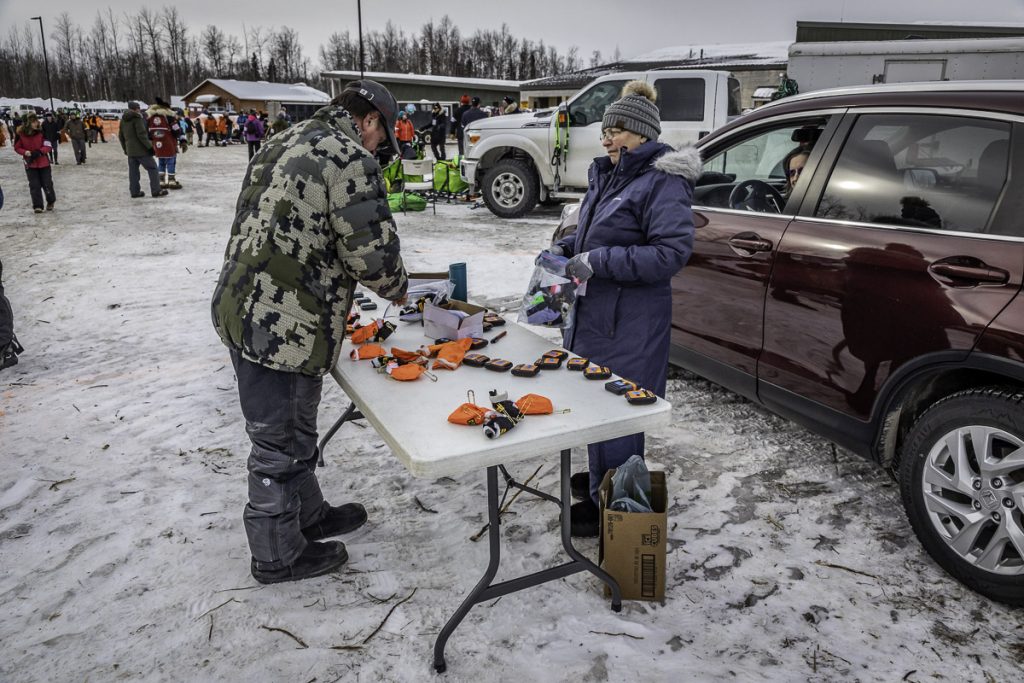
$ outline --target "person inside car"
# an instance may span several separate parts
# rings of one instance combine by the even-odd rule
[[[787,155],[783,163],[783,167],[786,174],[786,184],[784,192],[784,196],[788,199],[801,177],[804,168],[810,155],[810,151],[798,148]]]

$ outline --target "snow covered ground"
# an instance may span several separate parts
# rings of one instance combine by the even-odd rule
[[[8,202],[0,214],[0,256],[20,338],[27,349],[18,366],[0,373],[0,681],[432,681],[431,648],[437,632],[486,567],[487,544],[469,540],[484,525],[484,472],[433,481],[412,479],[368,426],[346,425],[331,444],[320,480],[331,502],[363,501],[371,512],[369,524],[345,540],[351,559],[339,573],[297,583],[261,587],[249,576],[249,555],[241,523],[248,447],[227,354],[210,327],[208,303],[222,257],[246,155],[244,147],[191,149],[178,163],[184,189],[162,199],[128,199],[125,159],[116,143],[91,147],[87,164],[55,167],[56,211],[33,216],[22,166],[9,147],[0,149],[0,177]],[[1019,614],[965,590],[933,565],[907,528],[895,484],[875,467],[703,380],[678,372],[668,384],[674,424],[649,436],[649,462],[667,473],[671,505],[667,602],[631,602],[613,614],[594,579],[578,575],[475,607],[448,643],[448,681],[707,681],[1019,681],[1024,660],[1024,621]],[[500,221],[484,209],[439,204],[436,218],[428,212],[397,217],[407,263],[417,270],[443,269],[451,261],[468,262],[470,298],[500,306],[517,302],[533,261],[558,219],[554,209],[517,221]],[[501,578],[562,562],[551,505],[520,495],[504,525],[505,552]],[[556,456],[514,467],[521,479],[540,466],[539,486],[553,491],[558,481]],[[320,424],[324,430],[347,403],[340,389],[326,381]],[[597,542],[583,540],[577,546],[596,558]]]

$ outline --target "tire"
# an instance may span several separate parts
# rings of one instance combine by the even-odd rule
[[[496,215],[503,218],[518,218],[524,216],[536,206],[539,194],[539,182],[532,168],[525,162],[513,159],[506,159],[499,162],[485,173],[481,187],[482,196],[489,209]]]
[[[1024,426],[1024,393],[1010,389],[991,387],[961,391],[934,403],[914,424],[901,451],[900,484],[903,503],[911,525],[926,551],[942,568],[970,588],[991,599],[1014,606],[1024,606]]]

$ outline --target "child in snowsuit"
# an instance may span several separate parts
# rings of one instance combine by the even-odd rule
[[[153,151],[158,163],[158,171],[161,176],[161,187],[168,189],[181,189],[181,185],[176,179],[176,161],[179,144],[183,152],[187,147],[184,135],[176,115],[167,102],[156,96],[155,104],[151,105],[147,111],[147,127],[153,146]]]

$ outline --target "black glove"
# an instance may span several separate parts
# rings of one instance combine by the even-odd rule
[[[41,157],[42,153],[38,150],[34,150],[30,152],[29,160],[31,161]]]
[[[567,276],[578,282],[583,282],[589,279],[595,273],[589,264],[589,252],[585,252],[572,257],[567,263],[565,268]]]

